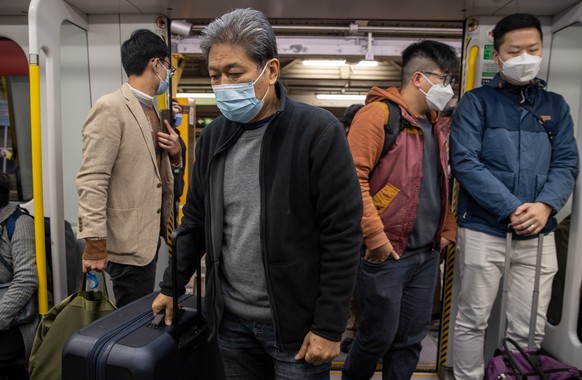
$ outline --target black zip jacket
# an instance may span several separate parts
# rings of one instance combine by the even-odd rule
[[[278,82],[275,87],[281,105],[265,131],[261,151],[259,176],[261,196],[261,249],[278,349],[283,350],[294,350],[300,347],[306,334],[310,331],[331,341],[340,341],[347,320],[349,300],[353,293],[362,239],[361,225],[362,211],[362,196],[354,165],[341,124],[332,114],[324,110],[294,101],[286,96],[286,89]],[[224,304],[220,283],[223,212],[222,190],[224,174],[225,154],[241,135],[242,125],[220,116],[205,128],[196,145],[196,158],[192,172],[182,223],[198,229],[197,238],[178,258],[178,292],[182,294],[201,256],[207,251],[205,316],[212,331],[216,333],[221,322]],[[171,269],[167,268],[161,286],[163,294],[171,295]]]

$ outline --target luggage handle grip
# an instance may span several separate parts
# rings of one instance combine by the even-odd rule
[[[151,327],[156,329],[160,327],[160,326],[164,320],[165,314],[165,310],[162,310],[155,316],[150,325]]]
[[[503,340],[504,353],[503,354],[510,364],[518,373],[520,378],[525,378],[523,371],[513,357],[510,349],[507,343],[510,343],[524,359],[535,372],[538,377],[543,380],[547,380],[544,372],[539,366],[522,347],[519,346],[516,341],[508,337]]]

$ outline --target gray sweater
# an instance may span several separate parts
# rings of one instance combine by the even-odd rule
[[[227,311],[241,318],[252,321],[271,322],[272,318],[267,291],[265,271],[261,255],[260,220],[260,205],[259,165],[262,142],[266,124],[261,123],[259,128],[245,130],[234,146],[228,151],[225,167],[223,196],[224,200],[224,218],[222,251],[223,267],[221,274],[223,281],[222,291]]]
[[[35,296],[38,283],[35,252],[35,237],[34,222],[32,218],[27,216],[20,216],[16,222],[14,233],[10,241],[5,227],[0,232],[0,254],[13,267],[14,275],[0,262],[0,283],[6,283],[11,282],[11,286],[0,300],[0,330],[8,329],[11,321],[31,297]],[[19,327],[23,336],[26,352],[26,357],[28,359],[38,320]],[[10,203],[0,210],[0,220],[3,225],[7,218],[13,213],[18,205],[14,203]]]

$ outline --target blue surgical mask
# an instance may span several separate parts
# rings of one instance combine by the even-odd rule
[[[181,125],[182,121],[182,115],[181,113],[177,113],[175,117],[174,124],[175,127],[177,127]]]
[[[255,94],[254,85],[265,72],[266,66],[265,66],[255,81],[238,84],[213,85],[212,87],[215,94],[217,105],[224,116],[231,121],[243,123],[247,123],[255,118],[262,108],[269,89],[267,91],[262,99],[257,99]]]
[[[164,80],[162,80],[160,76],[155,71],[156,77],[157,75],[160,80],[160,82],[158,88],[155,93],[155,95],[160,95],[166,92],[169,86],[170,70],[166,68],[166,76]]]

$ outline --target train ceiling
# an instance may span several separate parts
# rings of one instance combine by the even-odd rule
[[[399,84],[400,70],[399,53],[403,45],[427,37],[449,42],[460,51],[463,22],[467,17],[474,15],[488,15],[501,16],[519,11],[525,11],[540,16],[555,16],[582,2],[578,0],[414,0],[406,1],[384,0],[241,0],[237,1],[216,0],[212,1],[194,0],[65,0],[84,14],[161,14],[179,22],[191,24],[193,28],[190,36],[173,36],[173,51],[179,50],[184,53],[185,64],[179,90],[186,92],[210,91],[205,62],[196,49],[196,37],[200,28],[216,17],[236,7],[252,7],[263,11],[273,23],[277,36],[289,41],[287,45],[279,43],[282,72],[281,78],[293,96],[312,96],[318,93],[353,92],[362,93],[374,85],[382,87]],[[347,66],[336,68],[314,68],[303,66],[302,60],[308,58],[334,58],[329,53],[331,46],[336,48],[337,56],[347,58]],[[373,58],[379,63],[377,67],[359,67],[355,64],[364,57],[367,39],[373,35],[375,45],[386,44]],[[29,1],[0,0],[0,15],[26,15]],[[301,46],[312,54],[294,54],[288,47]],[[350,54],[355,50],[339,44],[357,44],[363,54]]]
[[[579,0],[416,0],[405,1],[385,0],[314,0],[241,0],[237,1],[227,0],[204,1],[198,0],[108,0],[91,1],[87,0],[67,0],[70,4],[87,14],[150,13],[164,14],[171,18],[196,20],[213,18],[235,7],[251,7],[262,10],[269,18],[302,19],[365,19],[445,21],[460,21],[471,15],[503,15],[525,10],[539,16],[553,16],[580,2]],[[0,0],[0,15],[21,15],[26,13],[30,1]]]

